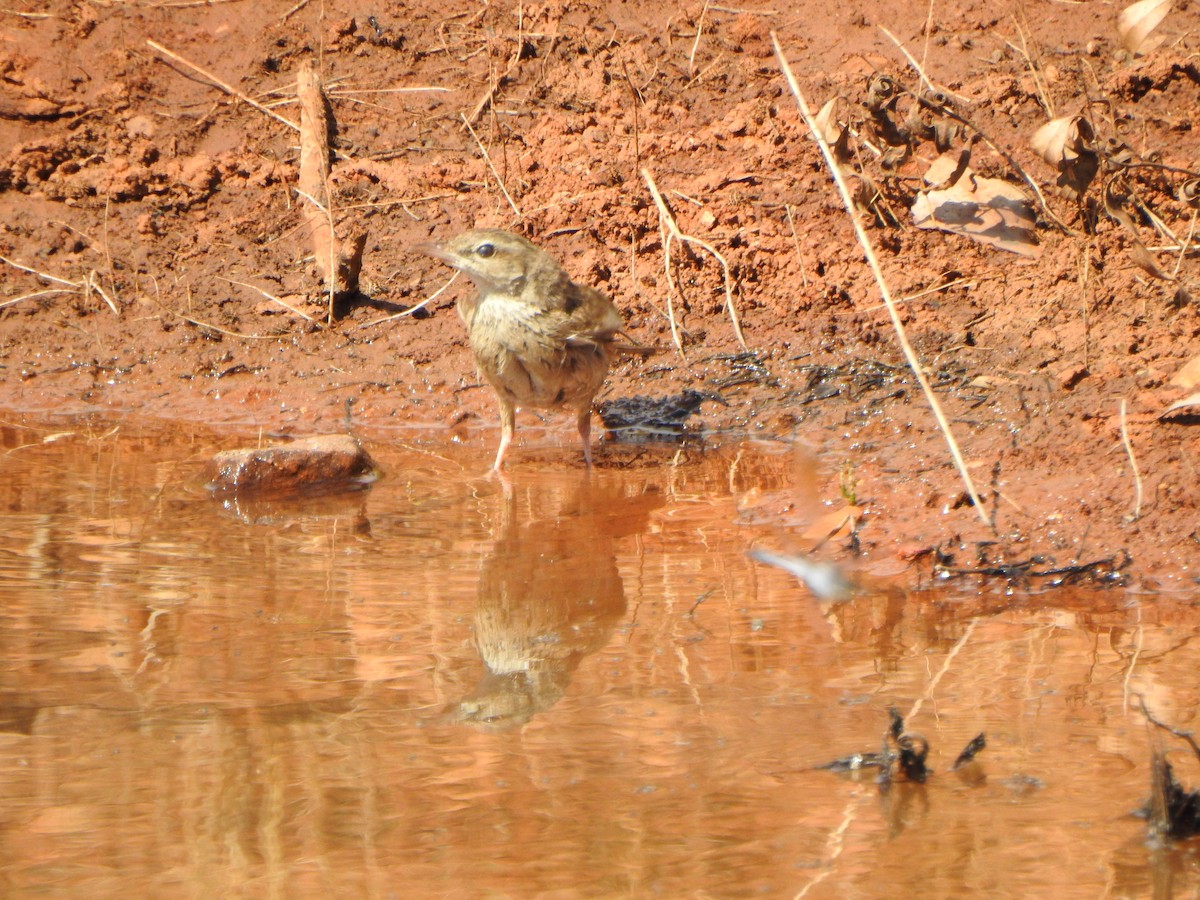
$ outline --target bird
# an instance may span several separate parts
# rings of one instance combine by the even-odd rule
[[[479,228],[468,230],[444,242],[420,244],[417,249],[468,275],[477,289],[477,295],[457,302],[478,370],[494,390],[500,409],[501,437],[492,471],[500,473],[514,434],[517,407],[549,408],[564,407],[574,410],[586,466],[593,465],[590,441],[592,404],[615,359],[623,352],[647,355],[654,350],[628,342],[621,315],[612,301],[597,289],[575,283],[554,258],[521,235],[500,229]]]

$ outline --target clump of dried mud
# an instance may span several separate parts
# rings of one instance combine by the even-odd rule
[[[665,348],[654,361],[625,363],[600,399],[690,389],[722,395],[700,415],[712,431],[801,439],[829,464],[825,495],[837,500],[849,470],[870,520],[862,540],[877,554],[961,541],[1003,540],[1013,554],[1050,554],[1063,563],[1129,550],[1143,579],[1190,580],[1199,544],[1196,425],[1157,414],[1186,390],[1171,378],[1200,352],[1196,251],[1169,246],[1149,215],[1189,242],[1196,213],[1171,192],[1200,162],[1194,10],[1176,10],[1164,46],[1141,59],[1120,48],[1110,6],[1047,6],[1035,21],[969,6],[928,16],[927,4],[795,4],[730,12],[696,2],[668,8],[597,2],[467,6],[437,2],[371,16],[353,3],[288,3],[214,5],[52,2],[41,12],[0,17],[0,255],[59,282],[7,265],[0,269],[0,406],[15,414],[128,413],[313,433],[339,426],[347,398],[362,429],[408,421],[446,429],[494,423],[493,398],[476,380],[451,288],[419,313],[394,319],[441,287],[445,274],[410,248],[475,224],[519,229],[561,258],[572,275],[613,295],[637,340]],[[916,91],[919,81],[879,26],[887,26],[998,146],[1045,189],[1050,210],[1071,232],[1040,224],[1032,260],[949,234],[913,228],[907,207],[936,151],[924,144],[891,172],[866,159],[853,165],[875,176],[865,215],[909,332],[955,429],[996,525],[986,528],[969,508],[934,421],[905,367],[869,270],[770,50],[773,29],[813,103],[841,94],[859,118],[868,77],[883,71]],[[213,85],[212,78],[295,123],[294,73],[314,57],[330,87],[338,128],[333,187],[340,221],[367,234],[362,291],[329,327],[297,194],[297,136],[289,126]],[[1055,191],[1056,174],[1028,146],[1049,110],[1090,116],[1100,137],[1125,141],[1136,159],[1173,167],[1130,170],[1125,198],[1105,203],[1100,180],[1078,201]],[[683,233],[704,240],[726,258],[747,347],[737,342],[716,260],[674,245],[676,292],[668,294],[660,219],[642,170],[655,180]],[[970,164],[984,175],[1020,183],[1009,161],[977,143]],[[1142,500],[1122,437],[1122,425],[1137,460]],[[467,427],[466,439],[492,442],[491,430]],[[684,352],[673,351],[669,299]],[[1132,228],[1108,213],[1125,202]]]

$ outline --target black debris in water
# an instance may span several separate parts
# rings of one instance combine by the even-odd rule
[[[882,790],[887,790],[893,781],[901,780],[923,785],[932,773],[926,762],[930,748],[929,742],[923,736],[908,731],[903,717],[894,706],[888,709],[889,723],[882,740],[882,746],[878,753],[864,752],[847,755],[819,765],[814,768],[837,772],[851,772],[869,768],[878,768],[882,770],[877,778]],[[959,755],[952,768],[956,769],[970,762],[986,745],[985,735],[981,733],[970,741]]]
[[[1158,734],[1152,735],[1151,780],[1151,797],[1146,811],[1151,834],[1172,839],[1183,839],[1200,834],[1200,791],[1185,789],[1176,778]],[[1147,709],[1144,699],[1139,698],[1143,715],[1149,724],[1187,743],[1199,761],[1200,748],[1191,732],[1180,730],[1156,719]]]
[[[639,396],[613,399],[599,404],[598,411],[604,425],[613,440],[629,443],[663,442],[680,441],[689,435],[685,427],[687,419],[695,413],[705,401],[726,402],[719,394],[687,389],[676,395],[664,397]]]
[[[981,732],[969,742],[956,759],[951,768],[952,771],[960,768],[973,760],[977,754],[983,750],[986,746],[985,734]]]

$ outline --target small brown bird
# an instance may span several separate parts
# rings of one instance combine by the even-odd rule
[[[501,418],[501,439],[493,469],[500,471],[515,429],[515,413],[518,406],[545,408],[564,406],[575,410],[586,463],[591,466],[590,436],[592,401],[619,352],[650,353],[650,349],[617,342],[623,324],[616,306],[596,289],[574,283],[553,258],[520,235],[497,229],[474,229],[441,244],[422,244],[418,249],[467,274],[478,289],[478,296],[458,303],[477,365],[498,396]]]

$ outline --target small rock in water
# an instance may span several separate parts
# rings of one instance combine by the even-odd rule
[[[307,491],[362,487],[378,478],[378,470],[375,463],[354,437],[347,435],[320,435],[277,446],[228,450],[217,453],[206,467],[207,487],[216,494],[249,493],[287,494]]]

